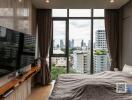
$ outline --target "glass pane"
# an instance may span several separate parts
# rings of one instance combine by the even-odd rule
[[[69,9],[69,16],[72,17],[91,17],[91,9]]]
[[[104,9],[94,9],[94,17],[104,17]]]
[[[18,31],[24,32],[25,33],[29,33],[29,27],[26,26],[29,26],[29,20],[27,19],[28,20],[24,19],[26,20],[17,20],[18,22]]]
[[[66,73],[67,65],[67,59],[64,57],[52,57],[51,60],[51,72],[52,80],[56,80],[59,74],[60,75],[61,74],[65,74]]]
[[[55,17],[67,17],[67,9],[53,9],[52,12],[52,16]]]
[[[0,16],[12,16],[13,18],[13,8],[0,8]]]
[[[96,19],[98,20],[94,20],[94,45],[93,43],[94,47],[94,53],[93,51],[94,59],[93,61],[94,65],[94,72],[96,73],[109,70],[110,69],[109,65],[110,67],[110,60],[107,46],[106,39],[105,26],[103,18],[102,20],[100,19]]]
[[[1,26],[12,29],[14,28],[14,22],[13,18],[0,18],[0,26]]]
[[[65,54],[66,48],[66,21],[53,21],[53,54]]]
[[[17,12],[17,16],[23,17],[21,16],[28,17],[29,15],[29,9],[25,8],[18,8]]]
[[[91,39],[90,40],[91,30],[91,20],[73,20],[73,19],[69,21],[69,52],[70,58],[69,62],[70,72],[73,73],[85,73],[90,74],[90,49],[91,51],[90,47]]]

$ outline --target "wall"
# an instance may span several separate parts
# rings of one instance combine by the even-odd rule
[[[35,12],[35,9],[32,4],[31,0],[21,0],[21,2],[18,1],[20,0],[0,0],[0,26],[2,26],[12,29],[22,32],[29,34],[35,34],[35,20],[34,16],[33,16]],[[32,21],[33,19],[34,21]]]
[[[124,65],[125,64],[132,65],[132,1],[130,1],[130,2],[126,4],[126,5],[121,8],[122,10],[122,30],[123,28],[122,33],[122,49],[121,52],[122,50],[121,55],[121,59],[120,66],[123,67]]]

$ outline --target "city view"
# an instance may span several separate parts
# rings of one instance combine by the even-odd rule
[[[51,76],[56,76],[56,77],[60,74],[62,74],[66,73],[67,69],[67,66],[69,67],[69,73],[91,74],[90,69],[91,71],[91,58],[93,63],[93,72],[96,73],[109,70],[110,63],[110,59],[107,46],[106,39],[105,28],[104,23],[104,19],[94,19],[93,22],[94,26],[93,27],[93,57],[92,59],[91,57],[91,20],[89,19],[83,19],[83,16],[82,19],[73,19],[75,18],[69,19],[69,42],[68,48],[69,50],[69,54],[68,61],[69,65],[67,65],[67,60],[68,59],[64,56],[65,57],[52,57],[51,61],[52,65],[52,69],[53,75]],[[66,54],[66,33],[66,21],[54,20],[53,23],[53,54],[58,54],[56,55],[62,54]],[[99,11],[101,12],[104,10],[102,9]],[[105,16],[101,17],[104,18],[104,17]],[[54,80],[55,78],[55,77],[53,78]],[[97,17],[97,12],[96,15]],[[101,16],[100,14],[99,17]]]

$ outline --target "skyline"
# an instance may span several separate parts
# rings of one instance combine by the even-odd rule
[[[83,42],[87,45],[85,46],[89,46],[89,41],[90,43],[91,39],[87,40],[84,40],[80,38],[81,39],[76,40],[78,39],[74,39],[72,38],[70,39],[69,37],[69,41],[72,41],[73,39],[74,42],[74,47],[81,47],[81,44],[82,40],[84,41]],[[60,41],[64,41],[63,42],[65,46],[65,38],[64,40],[60,38],[60,40],[58,37],[57,41],[53,40],[55,44],[54,45],[54,46],[59,45],[60,45]],[[94,35],[94,39],[93,43],[95,44],[96,42],[95,38],[97,37]],[[75,45],[77,42],[78,44],[79,45]],[[97,29],[96,32],[98,31]]]
[[[75,43],[75,46],[80,46],[80,41],[83,40],[84,40],[84,42],[88,43],[89,39],[90,41],[91,35],[91,24],[90,22],[92,21],[88,20],[73,20],[75,19],[69,21],[69,40],[70,40],[74,39]],[[60,40],[65,40],[65,37],[66,39],[65,33],[66,35],[65,21],[54,21],[53,25],[54,24],[53,30],[54,34],[53,35],[54,39],[56,42],[57,45],[59,43],[59,39]],[[94,31],[93,37],[95,43],[96,31],[99,30],[105,30],[104,21],[105,20],[101,19],[99,20],[94,20],[94,26],[93,33]],[[65,41],[64,41],[64,45],[65,43]]]
[[[69,40],[75,39],[74,40],[74,45],[76,46],[80,46],[80,42],[83,40],[88,45],[89,40],[90,42],[91,36],[91,19],[83,19],[83,17],[89,16],[90,18],[91,10],[89,9],[69,9],[69,15],[73,17],[82,17],[78,19],[70,19],[69,17]],[[56,44],[59,44],[59,41],[61,40],[65,41],[64,42],[65,45],[66,35],[66,23],[68,23],[64,20],[53,20],[53,40],[55,40]],[[94,27],[93,25],[93,30],[94,34],[93,35],[93,41],[95,42],[96,35],[96,31],[99,30],[105,30],[105,24],[104,19],[94,19],[93,21]],[[55,17],[67,17],[67,9],[53,9],[53,11],[52,16]],[[104,17],[104,9],[94,9],[94,16],[97,17]],[[78,14],[79,12],[79,16]]]

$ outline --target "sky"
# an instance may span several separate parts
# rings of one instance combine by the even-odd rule
[[[91,20],[85,19],[70,19],[69,22],[69,40],[75,39],[74,40],[74,45],[77,46],[81,46],[81,41],[84,40],[84,41],[88,46],[89,39],[90,41],[91,33]],[[55,45],[60,43],[60,40],[65,40],[65,38],[66,22],[64,21],[54,21],[53,24],[54,28],[53,26],[54,37],[53,35],[55,41]],[[83,16],[90,16],[90,10],[86,9],[85,10],[79,9],[78,10],[72,9],[72,11],[70,11],[70,16],[74,16],[77,15],[78,17]],[[105,29],[104,24],[104,20],[94,20],[94,43],[95,41],[95,34],[97,30],[103,30]],[[60,15],[64,17],[65,16],[67,15],[65,15],[66,9],[64,12],[64,8],[63,10],[56,11],[56,9],[54,14],[53,12],[53,16]],[[97,13],[94,13],[94,16],[104,16],[104,14],[103,10],[93,10]],[[53,11],[54,13],[54,10]]]

